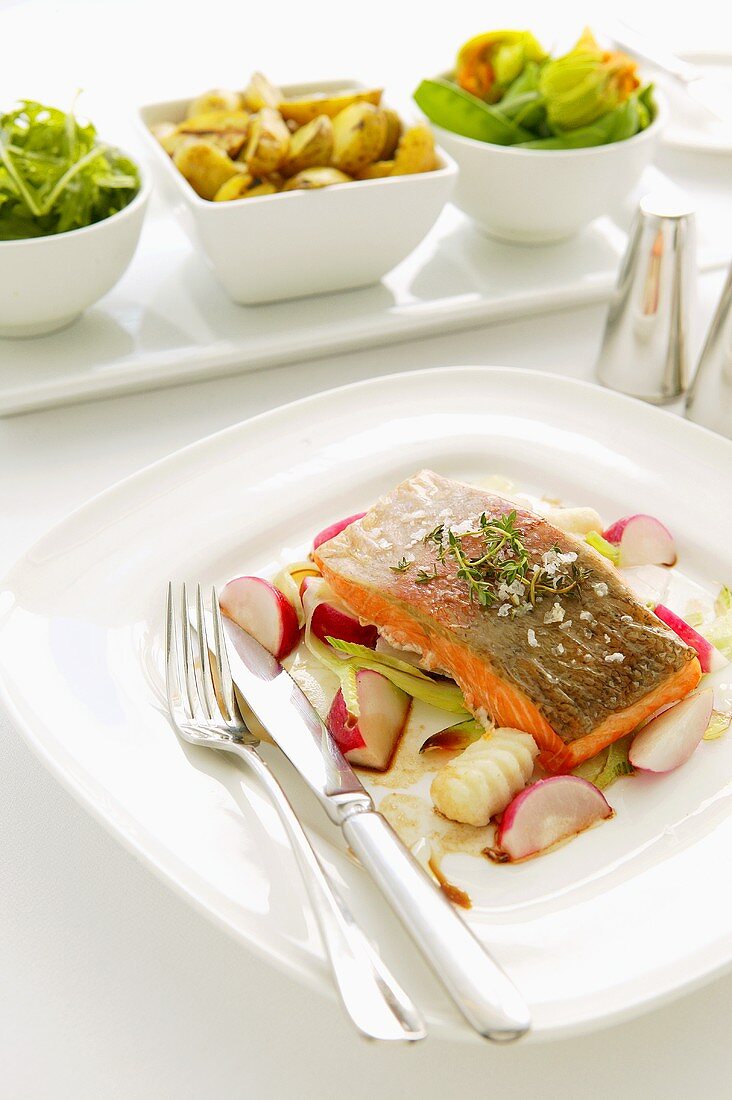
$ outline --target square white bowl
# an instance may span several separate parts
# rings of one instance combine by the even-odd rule
[[[417,247],[435,221],[451,193],[457,173],[455,161],[440,149],[436,150],[441,167],[427,173],[345,183],[311,191],[302,190],[218,203],[200,199],[152,134],[149,127],[161,122],[183,120],[190,98],[145,105],[138,111],[143,135],[152,154],[157,174],[194,246],[202,249],[219,281],[235,303],[252,304],[373,285]],[[284,86],[287,97],[364,86],[353,80]]]

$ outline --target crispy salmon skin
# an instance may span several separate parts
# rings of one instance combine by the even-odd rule
[[[588,545],[500,496],[425,470],[403,482],[357,521],[315,551],[315,560],[331,587],[357,616],[375,625],[391,644],[419,652],[427,666],[446,671],[460,685],[469,708],[478,718],[532,733],[541,751],[539,762],[551,772],[566,772],[632,730],[662,706],[677,701],[696,687],[702,673],[695,653],[634,597],[617,572]],[[451,532],[468,559],[479,560],[486,546],[477,533],[507,523],[527,559],[521,582],[510,585],[510,571],[494,575],[486,597],[461,574],[458,557],[446,550]],[[529,581],[536,574],[541,583],[529,598]],[[496,562],[505,562],[508,550],[500,550]]]

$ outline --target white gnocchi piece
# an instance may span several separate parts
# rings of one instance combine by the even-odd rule
[[[545,518],[556,527],[566,533],[578,535],[585,535],[591,531],[601,532],[604,528],[600,516],[592,507],[550,507],[545,514]]]
[[[431,797],[436,808],[445,816],[455,821],[479,827],[487,825],[492,816],[503,811],[516,794],[525,787],[531,777],[538,748],[531,734],[509,728],[499,728],[485,734],[442,768],[435,777],[431,786]]]

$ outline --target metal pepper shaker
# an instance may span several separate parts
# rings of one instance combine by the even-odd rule
[[[686,416],[696,422],[732,438],[732,266],[729,273],[700,357],[699,364],[687,399]]]
[[[666,403],[685,393],[690,375],[690,337],[695,314],[697,278],[696,235],[694,210],[686,196],[676,192],[646,195],[641,201],[610,304],[597,369],[598,380],[605,386],[656,404]]]

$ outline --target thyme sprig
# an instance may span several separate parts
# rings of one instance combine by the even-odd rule
[[[456,563],[456,577],[466,583],[471,601],[487,608],[499,601],[510,602],[513,613],[522,606],[526,609],[533,607],[544,595],[559,596],[578,590],[590,571],[576,564],[576,560],[566,561],[558,546],[552,547],[552,555],[543,554],[541,562],[532,562],[524,542],[523,532],[517,525],[517,512],[512,512],[494,519],[482,513],[477,528],[459,534],[444,524],[440,524],[422,538],[423,543],[434,550],[436,559],[431,570],[420,568],[415,575],[415,583],[427,584],[439,577],[438,564],[445,565],[449,557]],[[403,557],[391,570],[400,573],[406,572],[412,564]],[[470,553],[465,540],[479,539],[478,553]]]

